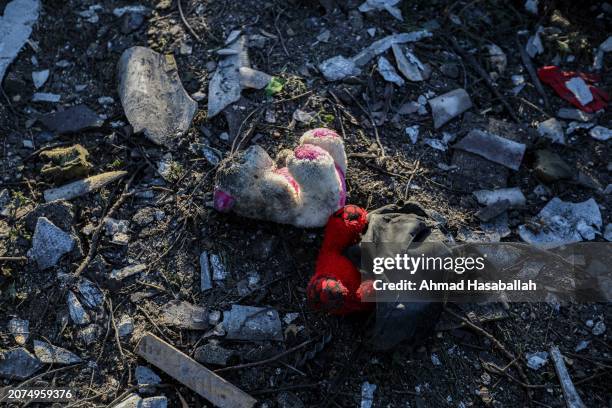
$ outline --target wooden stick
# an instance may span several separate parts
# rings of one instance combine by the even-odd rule
[[[550,349],[550,353],[563,393],[567,408],[585,408],[585,406],[576,390],[567,370],[562,354],[557,346],[552,346]]]

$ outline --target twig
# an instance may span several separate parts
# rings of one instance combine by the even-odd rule
[[[126,184],[123,192],[119,198],[106,214],[100,220],[94,231],[87,256],[81,263],[74,273],[74,277],[77,277],[84,271],[95,256],[101,233],[106,218],[111,217],[126,200],[134,194],[129,192],[129,188],[136,175],[142,167],[139,167],[132,175]]]
[[[182,2],[181,0],[177,0],[180,17],[183,23],[191,34],[198,42],[203,43],[204,43],[200,36],[193,30],[193,29],[186,19],[183,12],[182,7]]]
[[[286,47],[285,43],[284,38],[281,31],[278,26],[278,21],[284,11],[284,9],[279,12],[274,21],[274,26],[279,36],[280,41],[285,54],[290,59],[290,55]]]
[[[516,43],[518,47],[522,62],[526,69],[535,87],[538,92],[542,97],[547,111],[551,111],[550,110],[549,102],[545,91],[542,84],[539,79],[529,56],[526,52],[524,47],[521,41],[519,36],[517,35],[516,39]]]
[[[374,130],[376,141],[379,147],[382,156],[384,159],[385,155],[384,148],[380,139],[380,135],[379,135],[377,126],[373,118],[369,112],[364,108],[352,94],[351,92],[346,89],[343,89],[345,93],[349,96],[368,118]]]
[[[504,106],[511,117],[515,122],[520,123],[520,121],[512,108],[504,97],[498,90],[495,86],[492,80],[486,71],[482,67],[478,62],[475,57],[467,52],[462,48],[454,37],[450,37],[450,41],[455,49],[461,56],[464,59],[470,64],[484,81],[487,86],[491,91],[500,101]]]
[[[565,403],[568,408],[584,408],[585,406],[577,392],[565,365],[562,354],[557,346],[551,346],[550,351],[550,355],[552,360],[563,392]]]
[[[114,312],[112,302],[109,297],[107,300],[107,305],[108,307],[112,325],[114,330],[115,338],[118,348],[119,352],[123,359],[125,359],[125,355],[122,348],[119,336],[119,332],[114,318]]]
[[[224,372],[232,370],[247,368],[267,364],[275,361],[306,346],[312,342],[312,340],[307,340],[300,344],[287,350],[267,359],[251,363],[242,364],[223,368],[218,369],[213,371],[216,373]]]
[[[0,262],[18,262],[22,261],[23,262],[27,262],[28,258],[26,257],[6,257],[2,256],[4,257],[0,257]]]

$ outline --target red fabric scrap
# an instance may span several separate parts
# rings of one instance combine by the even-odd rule
[[[537,73],[540,80],[553,88],[559,96],[578,108],[586,112],[593,113],[606,108],[609,98],[608,93],[590,84],[595,83],[599,81],[599,75],[568,71],[562,71],[556,66],[546,66],[538,69]],[[588,105],[582,105],[572,92],[566,87],[565,82],[575,77],[580,77],[586,82],[594,99]]]

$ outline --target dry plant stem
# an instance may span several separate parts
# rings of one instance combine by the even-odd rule
[[[26,257],[0,257],[0,262],[25,262],[29,259]]]
[[[203,41],[193,29],[187,21],[184,15],[182,8],[182,2],[181,0],[177,0],[178,8],[181,20],[191,34],[198,42],[203,43],[205,43]]]
[[[450,41],[455,49],[461,56],[465,60],[470,64],[484,81],[485,83],[491,91],[499,100],[504,106],[508,113],[511,117],[516,123],[521,123],[516,114],[513,109],[504,97],[498,90],[495,86],[493,82],[488,74],[477,61],[474,56],[468,53],[462,48],[454,37],[450,37]]]
[[[546,110],[550,112],[549,102],[545,91],[542,84],[539,79],[530,58],[525,49],[521,41],[519,36],[516,37],[516,42],[521,58],[522,62],[526,69],[536,89],[543,99]]]
[[[313,340],[307,340],[298,345],[267,359],[251,363],[237,365],[214,370],[215,373],[218,373],[233,370],[253,367],[273,362],[310,344]]]

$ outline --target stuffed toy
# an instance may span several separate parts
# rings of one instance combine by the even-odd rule
[[[389,205],[368,213],[363,209],[354,205],[348,205],[334,213],[329,219],[325,231],[323,241],[316,264],[316,269],[307,286],[307,296],[310,304],[314,309],[321,310],[333,315],[345,315],[376,310],[376,317],[371,336],[371,342],[374,348],[380,350],[388,350],[402,342],[417,344],[432,334],[442,311],[442,304],[438,302],[424,301],[406,302],[398,300],[394,301],[375,302],[376,296],[371,278],[360,271],[360,260],[358,255],[364,248],[359,249],[359,243],[382,243],[387,242],[400,243],[404,251],[409,252],[412,245],[426,242],[430,243],[425,252],[429,255],[445,256],[450,254],[444,242],[445,237],[435,226],[435,221],[431,220],[422,208],[414,203],[401,203],[397,205]],[[393,253],[382,253],[377,255],[394,256]],[[380,246],[379,251],[384,251],[384,246]],[[433,273],[445,273],[443,270]]]
[[[221,212],[234,212],[245,217],[309,228],[324,226],[332,213],[345,205],[346,191],[345,179],[347,160],[343,142],[339,135],[330,129],[320,128],[306,132],[300,139],[298,147],[293,150],[282,150],[276,164],[262,147],[255,145],[222,161],[216,174],[214,197],[214,208]]]

